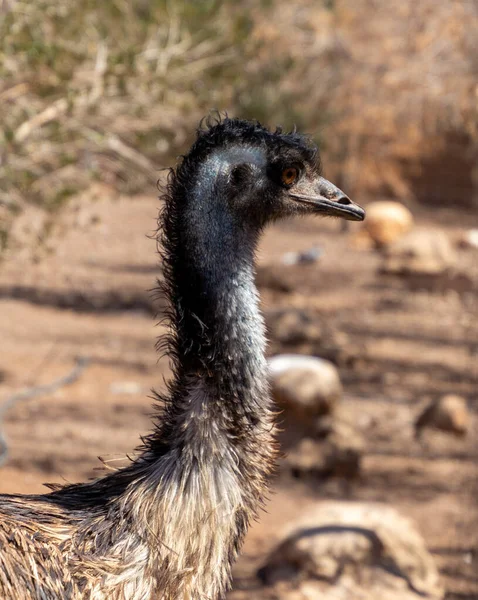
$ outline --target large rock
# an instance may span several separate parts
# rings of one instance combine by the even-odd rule
[[[379,246],[386,246],[398,240],[413,227],[413,216],[409,209],[399,202],[389,201],[376,201],[367,205],[367,216],[363,226],[372,240]]]
[[[419,415],[415,423],[415,428],[416,436],[419,437],[426,428],[439,430],[459,436],[465,436],[469,428],[471,417],[468,409],[466,400],[459,395],[448,394],[430,403]]]
[[[284,409],[286,418],[289,414],[307,426],[318,417],[332,413],[336,404],[342,395],[342,387],[337,369],[331,362],[320,358],[301,355],[286,354],[273,357],[269,360],[270,381],[273,397],[277,404]]]
[[[436,275],[444,272],[454,265],[456,261],[456,255],[448,238],[443,231],[424,228],[417,228],[387,248],[383,267],[383,271],[391,274],[404,275],[414,275],[418,274],[429,275]]]
[[[290,598],[293,591],[294,598],[319,598],[323,600],[341,599],[360,600],[417,600],[424,597],[433,600],[441,599],[444,595],[435,563],[424,542],[411,521],[389,506],[372,503],[334,502],[326,501],[318,504],[286,527],[282,535],[282,542],[275,548],[258,574],[265,583],[276,587],[276,596],[280,598]]]
[[[273,397],[282,411],[283,426],[279,436],[281,447],[285,454],[283,466],[296,477],[315,477],[332,476],[348,480],[353,479],[359,475],[364,447],[364,442],[359,432],[352,426],[336,415],[337,404],[342,396],[342,387],[337,368],[329,361],[315,357],[291,354],[283,354],[271,358],[269,362],[271,386]]]

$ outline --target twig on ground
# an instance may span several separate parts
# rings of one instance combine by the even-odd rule
[[[78,357],[74,368],[66,375],[49,384],[34,386],[23,390],[12,395],[3,402],[0,406],[0,466],[4,465],[8,456],[8,448],[1,426],[5,413],[17,403],[20,401],[28,400],[38,396],[54,393],[58,389],[65,386],[70,385],[77,381],[90,362],[90,359],[85,357]]]
[[[145,171],[145,172],[150,173],[154,172],[154,165],[148,158],[136,150],[125,144],[117,135],[107,135],[106,141],[108,148],[115,152],[123,158],[129,161]]]
[[[66,112],[68,108],[68,102],[66,98],[60,98],[47,108],[41,112],[35,115],[30,119],[26,121],[19,126],[14,135],[15,142],[20,143],[25,141],[28,136],[36,129],[55,119],[60,115]]]

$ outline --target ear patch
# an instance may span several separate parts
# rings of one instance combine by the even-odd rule
[[[249,165],[242,163],[243,164],[238,164],[233,167],[230,174],[230,178],[232,185],[239,186],[243,184],[249,179],[251,172]]]

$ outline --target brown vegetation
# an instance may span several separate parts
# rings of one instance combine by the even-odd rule
[[[188,3],[163,0],[105,3],[13,0],[3,3],[0,15],[0,110],[2,114],[0,141],[0,246],[6,246],[12,219],[30,202],[55,211],[66,198],[98,179],[126,192],[151,189],[161,168],[187,146],[191,129],[201,114],[214,107],[242,116],[290,126],[295,122],[322,142],[327,170],[354,195],[379,194],[477,206],[477,139],[478,10],[475,2],[406,2],[380,3],[373,0],[284,1],[252,2],[239,10],[229,0]],[[49,231],[38,232],[40,241]]]

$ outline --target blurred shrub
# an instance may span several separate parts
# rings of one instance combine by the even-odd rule
[[[222,80],[237,62],[240,33],[234,13],[228,14],[226,3],[210,1],[183,4],[158,0],[151,2],[145,0],[96,2],[83,0],[73,3],[63,0],[38,0],[34,2],[13,2],[1,24],[2,52],[0,66],[0,109],[2,113],[2,152],[0,177],[3,183],[0,201],[4,204],[21,204],[26,200],[40,203],[47,208],[55,208],[66,197],[85,185],[92,178],[98,178],[114,184],[126,192],[137,191],[154,182],[163,156],[178,153],[199,113],[222,99],[214,92],[214,83]]]
[[[272,84],[264,83],[265,90],[274,85],[273,98],[281,98],[302,126],[313,132],[323,144],[328,173],[355,196],[382,195],[400,198],[415,197],[421,200],[478,207],[478,3],[466,0],[454,2],[432,0],[391,2],[372,0],[341,0],[319,3],[309,0],[297,0],[293,3],[275,0],[272,18],[262,21],[257,18],[255,32],[264,42],[263,54],[249,67],[260,79],[265,63],[288,61],[282,77]]]

